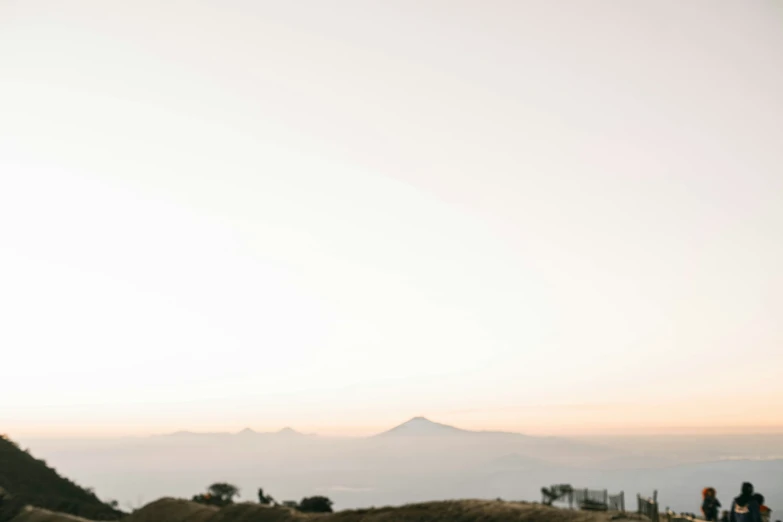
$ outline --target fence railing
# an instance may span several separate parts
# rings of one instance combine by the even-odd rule
[[[615,495],[608,495],[608,500],[607,504],[610,511],[616,511],[625,512],[625,498],[624,493],[622,490],[619,494]]]
[[[575,503],[578,508],[589,510],[608,510],[625,512],[625,495],[622,491],[617,494],[610,495],[608,490],[594,490],[587,488],[574,488],[567,484],[561,484],[559,485],[554,485],[549,488],[542,488],[542,502],[550,505],[557,502],[568,503],[569,508],[573,508]]]
[[[573,498],[577,505],[582,509],[603,510],[608,509],[608,499],[609,495],[607,490],[591,490],[587,488],[582,489],[575,489],[573,492]]]
[[[652,498],[643,498],[641,495],[637,495],[638,507],[638,514],[647,517],[652,522],[659,522],[659,508],[657,498],[657,491],[655,491]]]
[[[608,498],[608,494],[607,490],[591,490],[586,488],[584,489],[575,489],[573,493],[575,501],[579,504],[586,502],[607,503]]]

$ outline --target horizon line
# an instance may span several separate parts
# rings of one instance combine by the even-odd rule
[[[621,428],[608,426],[603,429],[584,432],[577,430],[554,430],[526,432],[511,429],[489,428],[462,428],[453,424],[434,421],[428,417],[417,415],[391,427],[383,429],[375,427],[351,434],[340,432],[319,432],[319,430],[299,430],[290,425],[275,429],[254,428],[250,426],[239,428],[221,430],[197,431],[185,428],[162,432],[99,434],[21,435],[27,439],[45,440],[56,439],[112,439],[133,438],[137,439],[185,434],[200,435],[236,435],[249,431],[261,435],[272,435],[292,432],[305,436],[315,436],[327,438],[367,438],[388,432],[415,420],[424,420],[436,425],[445,426],[469,432],[499,432],[537,437],[587,438],[606,437],[649,437],[672,436],[728,436],[783,435],[783,425],[751,426],[700,426],[696,425],[662,426],[640,426],[631,428],[625,427]]]

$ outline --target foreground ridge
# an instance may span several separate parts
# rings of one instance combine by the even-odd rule
[[[523,522],[608,522],[622,517],[608,513],[599,513],[571,510],[565,510],[533,503],[480,500],[463,500],[430,502],[401,506],[342,511],[331,514],[305,514],[286,507],[269,507],[254,503],[238,503],[222,508],[204,505],[181,499],[163,498],[143,507],[125,519],[129,522],[278,522],[320,520],[327,522],[391,522],[395,521],[438,522],[505,522],[511,520]],[[53,518],[49,515],[36,518],[34,510],[21,516],[11,522],[75,522],[71,517]]]

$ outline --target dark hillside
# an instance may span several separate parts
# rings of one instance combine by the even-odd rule
[[[396,507],[343,511],[332,514],[304,514],[285,507],[269,507],[251,503],[236,504],[220,509],[171,498],[164,498],[147,505],[131,515],[126,522],[342,522],[555,522],[623,522],[634,517],[626,518],[616,513],[596,512],[561,509],[535,504],[516,502],[469,500],[433,502]],[[21,518],[12,522],[72,522],[63,520],[54,521],[25,519]]]
[[[0,522],[9,521],[25,504],[95,520],[116,520],[122,516],[121,512],[102,502],[91,492],[81,487],[70,480],[61,476],[43,461],[35,458],[7,437],[0,434],[0,518]]]

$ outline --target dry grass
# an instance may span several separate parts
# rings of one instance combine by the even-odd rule
[[[301,513],[286,507],[271,507],[250,503],[241,503],[221,509],[209,522],[289,522],[313,520],[315,517]]]
[[[291,522],[312,520],[319,517],[309,516],[284,507],[270,507],[252,503],[239,503],[221,509],[196,503],[189,501],[164,498],[141,508],[122,522]]]
[[[182,500],[163,499],[146,506],[129,517],[125,522],[339,522],[570,522],[609,522],[617,519],[612,514],[558,509],[537,504],[496,501],[471,500],[423,503],[393,508],[370,509],[347,511],[329,515],[307,515],[282,507],[269,507],[251,503],[242,503],[219,509]],[[13,522],[50,522],[42,520],[17,520]]]
[[[12,522],[91,522],[86,519],[67,514],[54,512],[48,510],[27,506],[17,516],[13,518]]]
[[[215,507],[184,500],[169,498],[164,498],[146,505],[123,520],[127,522],[206,522],[212,520],[219,510]]]
[[[515,502],[474,500],[435,502],[410,505],[397,508],[387,508],[341,512],[328,517],[330,522],[397,522],[507,522],[607,522],[609,517],[604,513],[600,514],[586,512],[565,510],[534,504]]]

